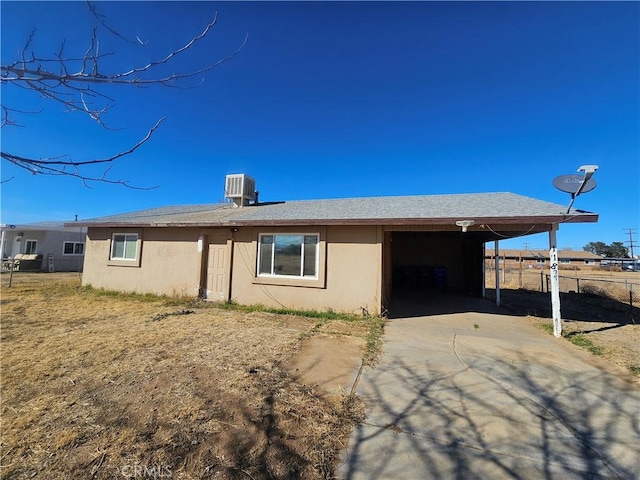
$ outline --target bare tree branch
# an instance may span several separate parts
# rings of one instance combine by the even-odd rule
[[[59,175],[72,176],[81,179],[86,187],[88,181],[98,181],[106,183],[118,184],[137,189],[147,190],[155,187],[134,187],[130,185],[128,181],[116,180],[111,180],[106,177],[113,165],[113,162],[124,156],[132,154],[134,152],[150,139],[155,131],[164,120],[164,116],[150,129],[145,136],[129,149],[105,158],[79,161],[70,160],[67,155],[62,155],[55,157],[48,157],[41,159],[35,159],[29,158],[3,151],[0,152],[1,158],[25,170],[34,175]],[[81,172],[80,167],[88,165],[100,164],[109,163],[111,164],[103,173],[100,177],[86,175]]]
[[[128,43],[144,46],[149,42],[143,42],[140,38],[136,36],[136,41],[128,39],[121,34],[116,30],[112,28],[107,24],[105,20],[105,16],[97,12],[97,10],[93,2],[87,1],[87,5],[90,11],[93,15],[101,24],[105,28],[112,34],[117,37]]]
[[[0,66],[0,85],[13,86],[34,92],[42,98],[61,105],[68,111],[83,113],[104,128],[113,130],[104,119],[116,100],[100,91],[101,86],[113,85],[134,87],[157,86],[185,88],[181,81],[203,75],[209,71],[234,57],[243,49],[249,39],[247,35],[239,47],[229,55],[196,70],[166,75],[159,74],[158,69],[171,63],[179,56],[193,48],[213,30],[217,23],[217,12],[200,33],[192,37],[184,44],[159,59],[127,70],[108,72],[101,63],[107,56],[114,56],[112,52],[101,53],[97,26],[93,29],[88,44],[80,56],[75,57],[67,52],[66,41],[62,41],[57,52],[50,57],[37,55],[32,48],[36,33],[35,28],[27,38],[15,61]],[[61,175],[79,178],[85,184],[95,181],[118,184],[133,188],[128,181],[107,179],[110,166],[99,176],[84,174],[82,167],[98,164],[111,164],[117,160],[131,154],[148,141],[164,119],[163,116],[133,147],[106,158],[77,161],[70,160],[67,155],[38,158],[2,151],[1,158],[35,175]],[[147,44],[136,37],[136,41],[128,39],[108,24],[92,2],[87,1],[87,5],[94,18],[112,35],[128,43],[143,47]],[[12,117],[16,114],[39,114],[2,105],[1,127],[19,126]]]
[[[12,112],[24,114],[36,114],[41,113],[42,109],[35,111],[29,111],[21,110],[9,107],[5,105],[0,105],[0,107],[2,110],[2,119],[0,125],[0,127],[4,127],[5,125],[9,125],[19,127],[24,127],[24,125],[17,124],[17,123],[9,118],[9,112]]]

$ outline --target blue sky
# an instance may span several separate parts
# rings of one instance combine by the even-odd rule
[[[600,213],[598,224],[566,224],[559,229],[559,246],[580,249],[589,241],[627,241],[626,229],[640,227],[640,4],[636,2],[192,2],[99,2],[95,5],[110,26],[128,38],[141,37],[148,45],[137,48],[98,28],[102,52],[112,51],[103,68],[129,67],[160,57],[195,36],[218,11],[218,25],[204,41],[178,58],[168,71],[188,72],[230,54],[249,36],[247,44],[237,56],[201,77],[203,83],[195,88],[110,88],[102,90],[116,101],[105,119],[115,130],[107,130],[77,113],[70,113],[28,91],[2,86],[2,104],[42,113],[15,117],[24,127],[2,128],[2,150],[39,157],[67,154],[74,159],[97,158],[130,148],[162,116],[168,117],[149,143],[113,166],[109,177],[130,180],[133,185],[159,187],[145,191],[95,183],[88,188],[71,178],[34,176],[2,162],[2,186],[1,223],[81,219],[164,205],[214,203],[223,199],[224,175],[244,172],[255,178],[262,201],[349,197],[508,191],[568,206],[570,196],[554,189],[551,182],[556,175],[574,173],[582,164],[598,164],[597,189],[576,199],[575,207]],[[56,52],[64,39],[68,55],[82,55],[97,23],[84,2],[1,2],[2,64],[12,62],[35,26],[34,51],[43,56]],[[548,247],[546,234],[502,242],[505,248]]]

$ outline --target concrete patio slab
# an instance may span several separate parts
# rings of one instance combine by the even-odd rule
[[[409,303],[394,310],[406,315],[391,319],[386,328],[383,358],[378,366],[363,370],[356,391],[366,404],[367,419],[354,430],[337,472],[338,479],[487,479],[595,479],[599,478],[640,479],[640,395],[638,385],[625,379],[625,373],[562,339],[557,339],[535,328],[522,318],[511,316],[483,300],[460,297],[448,297],[430,312],[412,313]]]

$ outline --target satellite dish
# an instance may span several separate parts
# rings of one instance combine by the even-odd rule
[[[554,187],[561,191],[572,194],[575,194],[580,188],[584,180],[584,175],[570,174],[568,175],[562,175],[554,178],[552,182]],[[589,178],[581,190],[581,193],[586,193],[591,191],[596,188],[597,184],[593,178]]]
[[[571,194],[571,201],[566,212],[568,215],[576,197],[583,193],[593,190],[596,186],[596,182],[592,178],[593,174],[598,170],[599,166],[597,165],[583,165],[579,167],[578,172],[584,172],[584,176],[578,175],[562,175],[553,179],[552,184],[558,189],[564,192]]]

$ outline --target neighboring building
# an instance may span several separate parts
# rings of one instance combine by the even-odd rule
[[[547,232],[566,222],[597,222],[598,214],[573,210],[566,215],[566,207],[509,193],[496,193],[335,199],[258,203],[253,196],[254,181],[248,177],[231,176],[227,178],[226,193],[236,203],[164,207],[77,222],[88,228],[83,283],[111,290],[197,296],[219,301],[233,300],[243,304],[259,304],[294,308],[378,313],[389,307],[391,296],[403,289],[440,288],[477,295],[483,292],[484,243],[505,237]]]
[[[640,261],[637,257],[631,258],[622,258],[603,258],[601,262],[601,267],[607,269],[619,269],[626,272],[636,272],[640,271]]]
[[[508,268],[518,268],[529,269],[533,268],[544,269],[549,269],[549,251],[540,249],[525,250],[499,249],[500,264]],[[558,260],[560,269],[600,269],[603,258],[600,256],[587,251],[571,250],[558,250]],[[491,260],[492,265],[495,255],[494,249],[486,249],[485,254],[487,260]]]
[[[86,232],[86,228],[76,223],[53,222],[40,222],[30,224],[12,225],[4,224],[0,225],[3,268],[7,266],[15,260],[16,269],[20,271],[81,271],[83,266]]]

